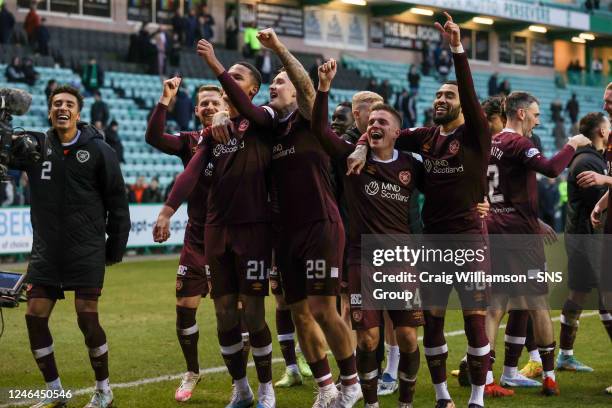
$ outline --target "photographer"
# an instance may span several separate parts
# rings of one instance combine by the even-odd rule
[[[50,93],[48,116],[53,126],[44,134],[29,134],[13,139],[10,167],[26,171],[30,182],[31,196],[31,219],[33,230],[33,246],[27,273],[27,301],[26,322],[32,352],[53,397],[40,402],[35,407],[63,406],[69,396],[63,393],[53,353],[53,342],[48,324],[49,317],[57,299],[64,299],[64,290],[74,291],[78,325],[84,335],[96,381],[95,392],[87,408],[103,408],[111,405],[113,397],[108,378],[108,350],[105,334],[98,320],[98,301],[104,281],[105,267],[121,261],[127,242],[130,229],[129,211],[123,180],[115,152],[104,142],[101,134],[88,124],[79,122],[84,99],[75,88],[61,85]],[[32,153],[33,148],[41,155],[40,159],[33,163],[24,158]]]

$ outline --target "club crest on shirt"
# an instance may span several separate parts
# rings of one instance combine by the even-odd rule
[[[360,322],[362,319],[362,311],[360,310],[354,310],[352,314],[353,320],[356,322]]]
[[[460,142],[457,140],[453,140],[449,145],[449,153],[452,155],[454,155],[459,151],[460,147]]]
[[[244,132],[248,129],[249,125],[249,121],[247,119],[243,119],[240,123],[238,129],[239,132]]]
[[[408,171],[400,171],[398,177],[401,183],[407,186],[410,182],[411,180],[411,173]]]
[[[81,163],[84,163],[88,161],[90,157],[90,153],[88,151],[84,150],[79,150],[78,152],[77,150],[76,156],[77,160]]]
[[[370,174],[375,174],[376,172],[376,167],[372,165],[366,165],[365,169],[365,173],[366,172]]]
[[[431,148],[431,146],[430,142],[426,142],[426,143],[422,145],[421,150],[424,152],[429,152]]]
[[[525,154],[526,154],[527,158],[531,158],[535,156],[540,153],[538,149],[536,148],[531,148],[527,150]]]

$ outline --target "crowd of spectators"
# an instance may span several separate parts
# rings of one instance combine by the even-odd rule
[[[192,48],[200,38],[212,41],[215,36],[214,26],[216,22],[205,4],[198,7],[192,7],[186,16],[181,8],[177,8],[170,22],[169,29],[161,25],[152,31],[148,28],[153,26],[143,22],[138,32],[131,35],[127,55],[127,62],[142,63],[149,67],[148,73],[159,75],[161,80],[165,79],[169,66],[178,66],[180,62],[180,51],[182,47]]]
[[[147,185],[144,175],[137,178],[135,183],[131,185],[126,184],[126,191],[129,203],[139,204],[148,203],[163,203],[165,198],[157,177],[152,177],[150,183]]]
[[[507,97],[512,91],[510,83],[508,79],[504,79],[500,84],[499,81],[499,74],[495,71],[491,76],[488,81],[488,94],[491,98],[491,96],[502,96]]]
[[[33,60],[28,57],[22,60],[19,56],[15,56],[6,68],[5,73],[6,80],[9,82],[19,83],[17,82],[25,83],[31,86],[35,85],[39,77],[39,75],[34,66]]]

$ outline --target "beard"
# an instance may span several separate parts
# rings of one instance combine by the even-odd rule
[[[453,107],[449,107],[447,111],[444,115],[440,116],[436,116],[435,112],[435,108],[434,107],[434,111],[433,122],[437,125],[444,125],[453,121],[458,117],[461,111],[461,107],[459,106]]]

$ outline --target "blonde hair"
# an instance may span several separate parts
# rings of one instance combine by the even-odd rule
[[[607,85],[606,90],[606,91],[611,90],[612,90],[612,82],[611,82]]]
[[[378,94],[374,92],[368,91],[361,91],[353,95],[352,100],[352,110],[356,110],[358,105],[364,103],[372,104],[379,103],[383,103],[384,99]]]
[[[199,94],[202,92],[215,92],[219,94],[219,96],[222,96],[223,92],[221,88],[218,86],[210,84],[206,84],[201,86],[200,86],[196,95],[196,105],[199,104]]]

